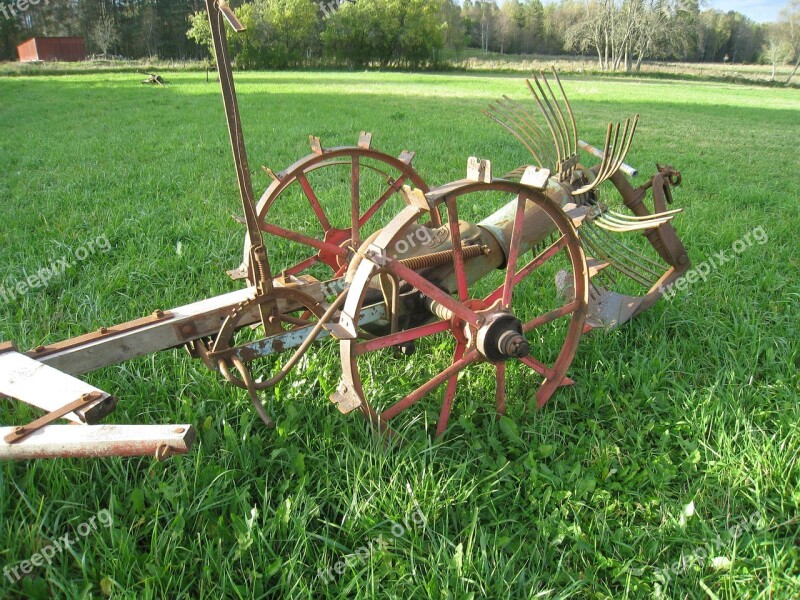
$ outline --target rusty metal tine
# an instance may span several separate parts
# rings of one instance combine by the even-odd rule
[[[609,154],[609,148],[613,126],[610,122],[607,127],[606,136],[604,147],[604,150],[597,174],[593,181],[578,189],[571,192],[572,196],[577,196],[588,192],[594,189],[601,184],[604,180],[600,179],[600,173],[604,170]]]
[[[504,96],[505,102],[501,105],[505,110],[510,111],[525,123],[529,132],[538,140],[536,145],[540,148],[542,156],[548,160],[552,157],[552,165],[556,164],[558,160],[549,142],[548,142],[546,133],[536,121],[523,107],[506,96]],[[546,151],[541,148],[546,148]]]
[[[601,229],[592,232],[611,247],[615,245],[621,250],[625,251],[619,255],[623,256],[630,264],[648,273],[657,279],[662,276],[665,270],[664,265],[659,264],[642,255],[628,246],[620,238],[623,236],[614,236]]]
[[[543,104],[530,82],[530,80],[526,79],[526,83],[534,97],[537,104],[544,117],[552,136],[556,153],[560,155],[561,150],[559,146],[557,137]]]
[[[549,150],[549,145],[544,137],[527,123],[524,117],[519,114],[521,112],[530,118],[524,111],[514,105],[513,101],[504,96],[507,102],[498,101],[493,109],[504,117],[513,121],[514,123],[519,124],[531,143],[538,151],[538,155],[546,159],[545,153],[543,148]],[[542,159],[537,157],[537,159],[540,163],[540,166],[546,166]]]
[[[527,128],[517,115],[499,100],[495,105],[490,104],[489,107],[493,111],[508,120],[510,124],[514,125],[517,132],[528,140],[532,146],[538,148],[538,144],[534,138],[530,134]]]
[[[562,95],[571,122],[573,133],[573,153],[578,153],[578,140],[579,138],[576,121],[571,105],[564,89],[557,71],[553,65],[552,67],[552,71]]]
[[[567,157],[575,153],[570,142],[570,135],[568,126],[559,102],[553,91],[551,86],[544,73],[545,72],[541,72],[542,79],[544,82],[556,108],[563,133],[567,153]]]
[[[558,158],[547,140],[546,133],[542,127],[536,122],[535,118],[526,111],[524,107],[506,96],[502,96],[507,102],[501,106],[513,112],[527,125],[530,132],[538,138],[537,146],[541,143],[546,150],[549,157],[552,157],[552,167],[558,162]],[[542,154],[545,154],[543,149]]]
[[[566,147],[567,143],[563,136],[563,132],[558,121],[556,112],[553,108],[545,91],[538,77],[534,74],[534,80],[538,89],[539,89],[542,99],[547,109],[545,113],[550,124],[555,127],[558,135],[558,140],[560,141],[559,160],[563,160],[568,156]]]
[[[638,119],[638,113],[634,118],[633,124],[629,132],[630,119],[627,119],[624,133],[620,144],[622,148],[620,153],[618,153],[618,158],[614,165],[615,167],[609,176],[609,177],[618,171],[625,159],[630,148]]]
[[[626,119],[623,131],[622,136],[619,140],[615,140],[615,144],[613,150],[613,154],[611,166],[607,176],[608,178],[617,171],[621,165],[624,159],[624,151],[628,133],[630,126],[630,119]],[[622,153],[622,158],[620,158],[620,153]]]
[[[498,118],[488,112],[485,110],[481,112],[492,120],[504,127],[522,143],[534,157],[537,161],[541,162],[541,159],[538,158],[533,148],[510,126]]]
[[[611,148],[616,149],[618,144],[620,131],[620,123],[616,124],[613,144],[607,147],[604,153],[603,169],[599,172],[597,177],[598,185],[608,179],[613,174],[611,170],[615,160],[614,152]]]
[[[504,119],[508,120],[510,117],[497,106],[490,104],[488,109],[495,113],[495,116],[484,110],[484,114],[505,128],[515,136],[526,148],[537,162],[543,164],[541,157],[540,159],[541,150],[534,140],[527,135],[522,135],[527,132],[520,133],[518,129],[507,123]],[[516,122],[512,121],[513,125],[516,125]]]
[[[646,256],[640,252],[632,248],[619,239],[615,239],[615,242],[623,248],[630,254],[649,264],[660,271],[657,271],[659,278],[665,267],[663,264],[656,261]],[[610,234],[602,229],[598,229],[596,233],[602,237],[610,238]],[[645,268],[643,264],[643,268]]]
[[[616,252],[602,243],[591,230],[590,226],[582,229],[590,246],[608,262],[615,268],[628,277],[640,284],[651,288],[654,282],[651,281],[642,274],[638,273],[625,264],[622,255],[615,256]]]
[[[638,221],[645,221],[654,218],[658,218],[669,215],[675,215],[683,212],[683,208],[675,209],[645,216],[637,216],[627,215],[609,210],[605,214],[614,216],[626,220],[635,222]]]
[[[616,233],[624,233],[640,231],[645,231],[656,227],[659,225],[625,226],[619,225],[602,220],[598,218],[594,220],[597,226]]]
[[[652,223],[641,223],[637,225],[622,225],[599,218],[595,220],[595,224],[599,227],[618,233],[626,233],[642,231],[646,231],[657,228],[668,221],[659,221]]]
[[[655,224],[659,225],[667,222],[673,219],[673,215],[669,215],[665,217],[657,217],[653,216],[650,220],[629,221],[615,217],[606,213],[598,217],[613,225],[636,227],[639,226],[645,226],[648,228]]]

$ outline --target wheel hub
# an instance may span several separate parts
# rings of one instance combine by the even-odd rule
[[[485,324],[478,329],[476,343],[477,350],[489,361],[494,363],[506,361],[513,358],[523,358],[529,355],[531,346],[523,334],[522,323],[512,313],[505,311],[498,311],[486,317]]]

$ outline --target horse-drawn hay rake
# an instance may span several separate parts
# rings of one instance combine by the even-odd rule
[[[486,115],[504,127],[528,149],[535,163],[494,179],[489,161],[469,158],[466,178],[430,189],[412,167],[413,153],[393,157],[371,148],[371,135],[362,132],[356,147],[324,148],[319,139],[311,137],[312,154],[279,173],[267,170],[274,181],[256,204],[244,145],[223,19],[237,31],[242,27],[224,0],[206,0],[247,231],[242,265],[228,274],[249,284],[244,289],[23,353],[11,343],[0,345],[0,393],[48,411],[44,416],[27,425],[1,429],[0,459],[154,454],[158,459],[188,451],[195,436],[192,425],[104,425],[99,422],[115,408],[116,398],[77,379],[78,375],[160,350],[183,346],[232,384],[245,390],[265,424],[272,423],[258,396],[285,378],[316,340],[331,336],[339,341],[342,377],[331,399],[341,412],[361,411],[379,431],[391,432],[390,421],[425,397],[443,389],[436,433],[445,432],[463,371],[478,370],[493,377],[496,413],[505,414],[508,384],[527,387],[540,408],[559,387],[573,383],[566,375],[582,335],[592,328],[620,325],[653,305],[667,287],[689,269],[689,259],[670,222],[679,210],[668,210],[672,186],[680,184],[680,173],[666,165],[644,184],[634,189],[626,176],[636,172],[624,163],[639,117],[609,127],[601,150],[579,140],[575,117],[556,73],[536,76],[528,84],[536,110],[505,97],[487,108]],[[402,371],[403,396],[393,397],[380,370],[383,365],[411,360],[415,351],[425,359]],[[627,211],[612,210],[597,188],[607,180],[616,188]],[[279,370],[254,374],[259,359],[279,354]],[[601,158],[590,168],[579,163],[579,147]],[[269,258],[264,233],[271,235]],[[73,425],[53,424],[62,417]],[[275,255],[284,260],[276,272]]]

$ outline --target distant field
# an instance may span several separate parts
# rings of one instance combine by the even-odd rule
[[[494,52],[485,53],[475,49],[468,49],[460,52],[446,51],[441,59],[441,70],[493,73],[512,73],[527,74],[556,66],[561,72],[587,76],[663,78],[691,79],[712,81],[748,83],[779,86],[785,84],[792,71],[792,64],[778,65],[773,80],[771,65],[734,63],[700,63],[653,61],[645,61],[638,70],[626,71],[601,71],[595,57],[503,54]],[[51,62],[36,64],[12,62],[0,63],[0,76],[78,74],[97,72],[115,73],[145,71],[205,71],[209,65],[208,61],[194,60],[182,61],[141,59],[137,60],[95,60],[78,63]],[[791,87],[800,87],[800,77],[794,76]]]
[[[600,146],[607,122],[640,113],[641,121],[629,159],[644,182],[659,162],[682,169],[683,185],[675,190],[676,227],[696,265],[760,228],[769,239],[732,257],[707,277],[612,333],[595,332],[583,339],[569,373],[577,385],[560,389],[542,411],[533,412],[524,380],[513,381],[508,413],[515,426],[495,423],[493,407],[482,401],[489,378],[471,377],[458,398],[447,437],[434,443],[429,431],[438,407],[435,397],[425,400],[404,446],[386,450],[357,415],[342,417],[327,399],[340,377],[338,349],[332,342],[321,343],[275,392],[269,407],[279,423],[276,430],[265,430],[244,396],[179,350],[95,372],[89,381],[121,398],[112,423],[195,423],[200,436],[192,453],[160,464],[149,458],[3,464],[0,468],[0,564],[13,567],[107,508],[114,523],[82,539],[19,582],[0,581],[1,597],[260,598],[796,598],[800,589],[800,263],[798,256],[800,100],[797,90],[731,84],[571,77],[564,79],[583,138]],[[7,303],[0,296],[0,341],[12,339],[25,349],[235,289],[223,271],[239,265],[244,229],[231,216],[240,212],[218,87],[201,73],[162,72],[167,88],[142,86],[136,73],[0,78],[0,286],[104,236],[111,250],[94,253],[48,285]],[[270,183],[260,164],[278,171],[309,152],[308,134],[319,135],[326,146],[355,144],[360,130],[373,131],[375,147],[393,154],[414,149],[418,173],[432,186],[463,177],[470,154],[492,159],[497,175],[529,161],[523,147],[479,112],[502,94],[525,99],[523,77],[504,75],[285,72],[240,74],[240,107],[257,191]],[[386,358],[387,390],[403,389],[403,373],[423,368],[431,357],[418,354],[408,359]],[[0,424],[33,419],[34,412],[4,401],[0,406]]]

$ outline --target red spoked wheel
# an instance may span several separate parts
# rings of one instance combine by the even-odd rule
[[[410,164],[415,154],[405,151],[397,158],[370,148],[371,134],[362,134],[360,146],[323,149],[316,138],[311,138],[314,152],[274,176],[274,180],[258,202],[257,211],[261,230],[268,234],[267,243],[274,273],[288,276],[306,274],[324,280],[343,274],[352,254],[351,248],[359,248],[361,242],[396,215],[404,205],[400,192],[403,185],[413,186],[425,192],[429,188]],[[246,276],[249,259],[250,243],[245,240],[244,261],[238,276]]]
[[[431,191],[426,195],[431,211],[415,206],[406,207],[372,242],[361,247],[360,253],[366,256],[348,276],[352,281],[339,324],[356,333],[361,310],[374,301],[381,278],[393,278],[397,292],[393,302],[384,299],[388,321],[404,325],[368,340],[349,339],[339,342],[343,373],[339,390],[332,398],[344,412],[358,406],[379,429],[388,429],[388,423],[427,396],[444,386],[442,401],[438,411],[437,435],[444,433],[456,398],[480,400],[490,386],[498,415],[505,414],[509,387],[515,396],[532,396],[540,408],[559,386],[573,383],[566,374],[575,354],[581,335],[588,304],[588,273],[582,248],[571,219],[559,205],[539,191],[512,181],[497,180],[487,183],[468,181],[455,182]],[[408,238],[408,229],[429,220],[431,213],[439,213],[452,241],[452,262],[442,268],[414,270],[395,258],[398,243]],[[387,350],[400,345],[415,344],[415,353],[408,359]],[[483,254],[469,253],[466,249],[471,243],[485,244]],[[393,306],[405,314],[391,315]]]

